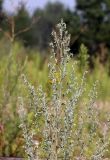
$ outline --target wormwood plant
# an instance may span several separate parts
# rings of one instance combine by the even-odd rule
[[[84,96],[86,91],[86,72],[83,73],[81,80],[77,75],[75,71],[75,64],[70,63],[71,57],[69,46],[70,40],[70,36],[66,30],[66,24],[61,19],[61,23],[58,24],[55,31],[52,32],[54,39],[50,45],[52,50],[52,55],[50,61],[48,65],[49,69],[49,77],[48,75],[49,88],[48,92],[44,91],[41,85],[36,92],[34,88],[28,81],[25,75],[22,75],[22,79],[25,87],[29,94],[24,98],[19,96],[19,115],[21,123],[20,126],[22,129],[25,142],[25,151],[27,155],[27,159],[32,160],[46,159],[47,160],[81,160],[85,159],[90,160],[100,160],[106,158],[107,156],[106,152],[109,144],[109,116],[107,116],[108,120],[105,120],[104,124],[100,121],[98,109],[95,104],[95,100],[97,96],[96,85],[97,87],[97,82],[95,82],[86,99]]]

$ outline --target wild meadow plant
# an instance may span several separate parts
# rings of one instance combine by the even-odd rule
[[[101,160],[107,157],[107,150],[109,145],[110,137],[109,133],[110,129],[109,124],[109,116],[107,116],[107,120],[104,121],[104,127],[99,117],[100,115],[97,107],[95,103],[97,96],[97,90],[96,92],[97,85],[96,81],[91,88],[90,92],[86,94],[86,77],[87,71],[84,72],[81,79],[77,75],[75,69],[76,63],[70,63],[72,56],[70,52],[69,46],[70,42],[70,36],[66,28],[66,24],[61,19],[61,23],[57,24],[56,31],[52,31],[53,41],[50,45],[52,50],[52,54],[48,66],[49,70],[48,81],[50,85],[48,91],[44,91],[43,87],[40,85],[37,90],[31,85],[24,74],[22,75],[22,79],[25,87],[28,92],[27,98],[19,97],[19,108],[20,126],[23,132],[23,136],[25,141],[25,150],[27,159],[32,160],[38,160],[42,159],[51,160]],[[85,98],[85,94],[87,97]]]

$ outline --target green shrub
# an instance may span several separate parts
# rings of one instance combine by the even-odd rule
[[[19,134],[19,128],[14,126],[20,125],[19,124],[19,119],[17,115],[16,108],[16,103],[18,95],[18,81],[22,72],[24,72],[25,65],[21,58],[18,59],[17,51],[19,47],[19,45],[18,44],[14,44],[10,51],[8,55],[4,55],[1,60],[0,63],[0,87],[0,125],[2,126],[2,130],[0,130],[0,156],[6,155],[7,156],[13,155],[20,154],[18,147],[20,145],[21,145],[18,140]],[[22,49],[18,51],[22,51]]]
[[[71,56],[69,46],[70,40],[70,36],[66,30],[66,25],[62,20],[61,23],[57,25],[57,32],[53,31],[52,34],[55,40],[50,45],[52,49],[52,55],[49,62],[48,66],[49,70],[48,77],[49,88],[48,92],[40,86],[35,90],[34,86],[29,83],[25,75],[22,75],[22,79],[26,90],[26,95],[24,99],[23,96],[19,97],[19,115],[21,123],[20,126],[22,129],[25,142],[25,147],[26,157],[30,160],[39,160],[40,158],[44,158],[50,160],[61,160],[59,159],[68,160],[77,159],[98,160],[110,157],[106,152],[109,146],[110,136],[109,134],[110,128],[109,124],[110,120],[108,115],[104,122],[104,127],[100,117],[100,113],[96,105],[95,101],[97,97],[97,92],[96,90],[97,82],[94,83],[89,93],[86,93],[86,72],[83,74],[81,79],[76,69],[75,73],[75,63],[71,63]],[[88,95],[86,98],[83,96]]]

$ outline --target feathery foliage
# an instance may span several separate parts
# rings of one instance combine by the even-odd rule
[[[105,127],[103,132],[102,125],[99,116],[98,108],[96,106],[95,101],[97,97],[97,92],[96,90],[97,82],[94,83],[92,88],[89,93],[87,98],[84,97],[86,90],[86,72],[83,73],[82,78],[78,78],[77,73],[75,73],[75,64],[70,63],[71,59],[70,48],[69,50],[70,36],[66,29],[66,24],[61,19],[61,23],[57,24],[56,31],[53,31],[52,33],[54,40],[50,45],[52,49],[52,55],[48,64],[49,70],[48,80],[50,84],[50,88],[49,93],[43,90],[42,86],[38,87],[37,92],[35,89],[28,81],[25,75],[22,75],[23,82],[25,87],[28,91],[28,95],[25,100],[21,97],[19,97],[19,102],[20,106],[19,111],[19,115],[21,123],[20,126],[22,128],[23,134],[25,141],[25,149],[27,156],[28,160],[38,160],[41,158],[45,158],[49,160],[57,160],[64,159],[62,160],[85,159],[96,160],[103,159],[106,154],[107,148],[109,145],[110,136],[109,138],[109,117],[107,122],[105,120]],[[40,135],[41,139],[38,139],[38,135]],[[67,68],[71,67],[71,71]],[[27,112],[29,109],[29,113]]]

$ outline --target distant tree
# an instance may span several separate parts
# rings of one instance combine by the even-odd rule
[[[80,23],[80,18],[78,14],[77,15],[76,11],[72,11],[68,9],[67,9],[65,13],[63,18],[65,22],[67,25],[68,30],[71,35],[71,39],[70,46],[71,52],[74,54],[78,53],[78,52],[80,45],[80,36],[81,32]]]
[[[109,50],[110,48],[110,12],[110,0],[88,0],[90,1],[84,0],[76,0],[76,10],[78,15],[79,15],[82,28],[83,31],[81,35],[81,41],[88,46],[91,53],[98,51],[102,53],[101,49],[102,50],[103,48],[103,52],[107,46],[108,48],[109,46]]]
[[[49,45],[50,37],[53,27],[54,29],[55,24],[56,24],[61,20],[59,19],[63,18],[66,11],[66,8],[65,10],[64,5],[58,2],[54,3],[48,3],[45,7],[44,9],[37,9],[34,14],[33,17],[35,20],[38,16],[39,18],[39,19],[37,23],[35,23],[33,30],[33,39],[32,44],[37,47],[41,50],[43,50],[47,49]]]
[[[1,39],[3,35],[3,31],[6,27],[7,28],[5,24],[6,20],[6,16],[4,12],[3,11],[3,6],[2,8],[3,2],[3,0],[0,0],[0,37]]]
[[[0,0],[0,13],[2,9],[2,6],[3,0]]]
[[[19,10],[18,9],[18,14],[14,16],[15,30],[15,34],[18,39],[22,40],[22,41],[26,47],[27,46],[28,46],[32,39],[32,35],[31,34],[33,25],[32,22],[33,24],[31,17],[29,15],[28,11],[26,10],[24,5],[23,4]]]

